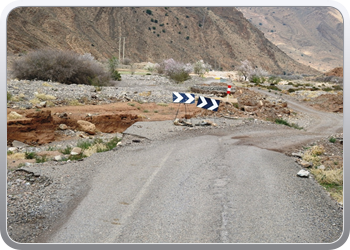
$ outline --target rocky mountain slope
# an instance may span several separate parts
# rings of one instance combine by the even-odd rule
[[[238,8],[253,25],[263,32],[266,37],[288,55],[297,61],[303,64],[308,65],[320,71],[325,72],[337,67],[343,67],[343,53],[344,25],[341,13],[336,9],[332,7],[240,7]]]
[[[134,62],[157,62],[169,58],[192,63],[202,58],[216,69],[233,70],[239,66],[241,61],[248,59],[256,66],[270,72],[279,74],[288,73],[316,74],[320,72],[296,62],[265,38],[264,34],[245,19],[241,12],[232,7],[154,7],[150,8],[124,7],[113,8],[103,7],[23,7],[12,10],[8,18],[8,43],[7,47],[9,54],[16,54],[34,49],[48,47],[76,51],[80,53],[90,53],[98,59],[106,59],[114,56],[118,57],[123,55],[123,41],[125,36],[125,45],[124,56],[129,58]]]

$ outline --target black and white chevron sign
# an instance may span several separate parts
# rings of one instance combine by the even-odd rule
[[[220,100],[213,99],[204,97],[200,95],[197,103],[197,107],[206,109],[214,111],[217,111],[220,103]]]
[[[173,102],[176,103],[180,103],[193,104],[195,101],[195,96],[194,94],[182,93],[177,92],[173,92]]]

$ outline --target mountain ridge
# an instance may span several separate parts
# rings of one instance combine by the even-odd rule
[[[121,42],[121,48],[125,36],[125,45],[124,56],[129,58],[134,62],[158,62],[168,58],[191,63],[201,59],[218,69],[233,70],[245,59],[250,60],[255,67],[259,67],[271,73],[278,74],[294,73],[299,74],[320,74],[317,70],[299,63],[295,61],[269,41],[259,29],[255,27],[235,7],[101,7],[20,7],[10,12],[8,19],[8,40],[7,49],[9,53],[17,54],[26,51],[47,47],[66,50],[73,50],[81,54],[90,53],[98,60],[108,59],[113,56],[119,57],[119,38]]]

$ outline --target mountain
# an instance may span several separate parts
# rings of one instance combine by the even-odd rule
[[[337,67],[343,67],[344,41],[344,27],[343,18],[340,12],[336,9],[332,7],[240,7],[238,8],[249,21],[256,27],[263,32],[268,39],[293,59],[303,64],[308,65],[320,71],[325,72]]]
[[[158,62],[168,58],[191,63],[201,59],[215,67],[225,70],[233,70],[239,66],[243,60],[247,59],[252,62],[254,66],[259,67],[271,73],[280,74],[287,73],[310,74],[318,74],[319,72],[312,68],[296,62],[267,39],[262,32],[247,20],[240,11],[233,7],[114,7],[20,7],[11,11],[8,17],[7,28],[7,49],[9,54],[17,54],[35,49],[48,47],[66,50],[73,50],[81,54],[90,53],[98,60],[108,59],[114,56],[119,57],[119,52],[134,62]],[[125,49],[123,49],[124,36],[125,38]]]

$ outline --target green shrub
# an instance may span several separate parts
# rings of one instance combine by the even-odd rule
[[[25,152],[25,159],[35,159],[37,156],[38,155],[34,152]]]
[[[90,147],[92,144],[93,143],[87,140],[84,141],[78,141],[77,146],[78,147],[82,149],[86,149]]]
[[[336,142],[336,138],[332,137],[329,139],[329,142],[334,143]]]
[[[268,82],[272,84],[278,84],[281,80],[281,78],[275,76],[271,76],[268,78]]]
[[[327,92],[332,91],[332,88],[328,87],[324,88],[322,88],[322,90]]]
[[[38,156],[34,159],[36,159],[36,163],[43,163],[48,161],[49,160],[46,155],[44,155],[40,157]]]
[[[148,9],[147,8],[146,12],[148,15],[152,15],[152,11]]]
[[[112,74],[111,76],[112,80],[119,81],[121,81],[121,75],[120,74],[116,69]]]
[[[116,71],[115,70],[119,63],[118,59],[114,56],[108,60],[108,67],[110,74],[112,74]]]
[[[332,89],[340,91],[344,89],[340,86],[338,85],[336,85],[332,87],[334,88]]]
[[[66,51],[47,49],[33,51],[15,61],[12,65],[13,77],[18,79],[52,81],[67,84],[81,84],[90,85],[90,79],[95,79],[101,84],[107,84],[110,79],[109,75],[104,71],[102,65],[98,64],[90,54],[80,55],[72,51]]]
[[[12,94],[9,92],[7,92],[7,102],[11,100],[12,98]]]
[[[256,75],[255,75],[251,77],[250,81],[256,84],[263,83],[263,78]]]
[[[280,89],[276,86],[272,85],[273,86],[267,86],[267,89],[271,90],[280,91],[282,90]]]
[[[66,146],[66,148],[62,150],[60,150],[61,153],[66,154],[70,154],[72,149],[72,147],[70,146]]]

